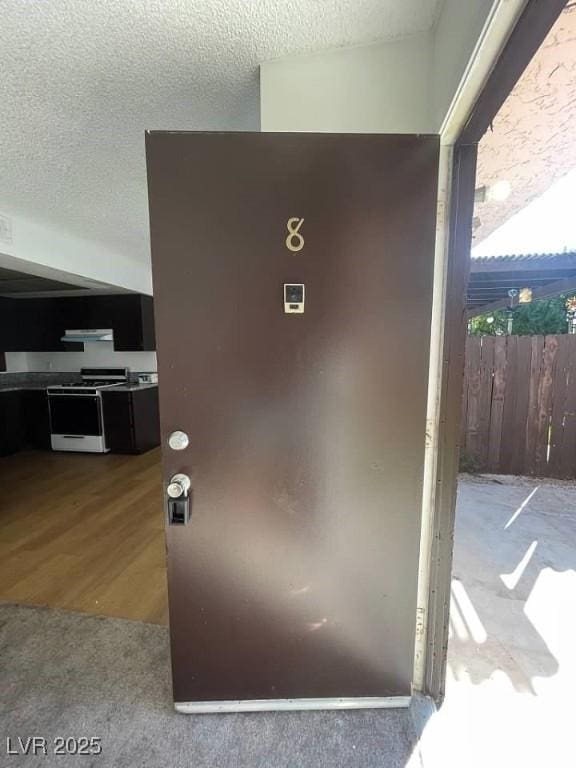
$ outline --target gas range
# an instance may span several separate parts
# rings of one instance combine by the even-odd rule
[[[53,385],[48,388],[48,394],[59,394],[63,393],[68,394],[93,394],[101,390],[121,386],[124,382],[115,381],[117,382],[96,381],[92,383],[72,383]]]
[[[105,452],[109,449],[106,444],[103,408],[101,392],[125,384],[129,378],[129,370],[125,368],[82,368],[80,383],[60,384],[49,387],[47,391],[50,417],[52,450],[90,452]]]
[[[59,395],[63,394],[70,395],[79,394],[77,395],[95,394],[101,390],[119,386],[124,384],[128,381],[129,369],[125,368],[81,368],[81,382],[67,383],[50,386],[48,389],[48,395]]]

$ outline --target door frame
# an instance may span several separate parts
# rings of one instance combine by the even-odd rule
[[[445,693],[452,560],[459,453],[459,439],[466,331],[465,292],[469,273],[478,144],[512,90],[567,4],[567,0],[530,0],[515,4],[497,3],[477,48],[477,58],[488,75],[475,98],[463,90],[461,101],[471,100],[471,107],[462,121],[457,115],[466,105],[454,103],[442,131],[445,153],[441,167],[441,190],[443,172],[450,188],[445,201],[439,198],[439,229],[446,231],[437,244],[436,260],[440,262],[440,284],[437,310],[441,318],[435,341],[438,352],[436,362],[431,354],[429,409],[427,428],[427,481],[424,488],[419,595],[414,684],[415,689],[431,697],[437,706],[441,706]],[[500,39],[499,55],[490,54],[490,37]],[[469,71],[471,90],[479,72]],[[516,19],[509,16],[516,10]]]

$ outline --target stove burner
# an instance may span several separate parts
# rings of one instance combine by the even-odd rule
[[[48,388],[48,393],[56,394],[64,390],[70,394],[84,394],[97,391],[102,389],[120,386],[127,383],[129,379],[128,375],[129,369],[125,368],[84,368],[80,370],[81,379],[74,382],[67,382],[53,385]]]

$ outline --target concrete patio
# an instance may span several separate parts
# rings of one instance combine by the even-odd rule
[[[434,765],[490,768],[549,765],[558,768],[574,765],[573,744],[573,694],[576,681],[576,657],[574,653],[576,584],[576,483],[497,476],[461,477],[458,495],[446,701],[440,712],[430,721],[423,735],[423,751],[435,755]]]

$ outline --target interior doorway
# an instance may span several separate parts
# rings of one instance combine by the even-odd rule
[[[94,293],[59,274],[59,281],[0,268],[0,346],[7,350],[2,356],[3,372],[0,379],[0,602],[43,607],[163,624],[167,619],[163,508],[160,482],[158,393],[152,297],[112,291]]]

